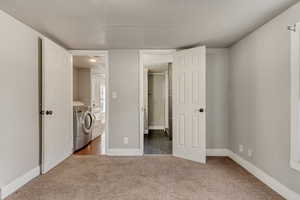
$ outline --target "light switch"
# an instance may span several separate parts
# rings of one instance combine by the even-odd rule
[[[242,152],[240,153],[244,152],[244,146],[240,144],[239,147],[239,152]]]
[[[252,157],[253,153],[253,152],[250,148],[248,151],[248,156],[251,157]]]
[[[115,99],[117,98],[117,92],[112,92],[112,98]]]
[[[124,144],[128,144],[128,137],[124,137],[124,138],[123,141],[124,139]]]

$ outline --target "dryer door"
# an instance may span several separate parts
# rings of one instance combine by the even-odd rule
[[[83,123],[82,127],[84,131],[85,134],[90,134],[92,130],[94,122],[94,119],[91,112],[87,111],[88,112],[85,112],[82,119],[83,119],[82,123]]]

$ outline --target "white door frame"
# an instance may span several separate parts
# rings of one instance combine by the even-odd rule
[[[87,50],[71,50],[70,53],[74,56],[104,56],[105,58],[105,84],[106,88],[105,95],[105,133],[101,135],[101,152],[102,154],[106,154],[108,146],[109,136],[109,62],[108,55],[109,57],[108,51]]]
[[[164,50],[140,50],[139,53],[139,123],[140,149],[141,155],[144,155],[144,94],[143,96],[144,90],[144,82],[143,84],[144,68],[145,60],[144,56],[153,56],[153,63],[168,63],[173,62],[173,53],[177,51],[174,49],[168,49]],[[158,58],[165,55],[164,59]],[[157,58],[154,57],[157,56]]]
[[[291,139],[290,137],[291,146],[290,155],[291,153],[290,160],[290,165],[293,169],[300,170],[300,149],[299,145],[300,139],[299,135],[300,127],[299,121],[300,119],[300,106],[299,102],[300,96],[300,89],[299,85],[300,81],[299,71],[300,63],[300,59],[299,55],[300,53],[299,49],[300,45],[300,41],[299,37],[300,33],[299,29],[300,27],[300,23],[298,23],[294,26],[296,27],[296,31],[291,31],[291,67],[290,73],[291,75],[291,86],[290,90],[291,98],[291,106],[290,104],[291,116]]]

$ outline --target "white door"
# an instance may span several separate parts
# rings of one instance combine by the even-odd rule
[[[47,39],[43,39],[42,46],[42,108],[43,112],[42,123],[42,173],[45,173],[61,162],[70,155],[72,154],[73,143],[72,114],[72,57],[69,52]]]
[[[173,131],[174,135],[173,142],[173,152],[174,156],[183,158],[203,163],[206,163],[206,129],[205,124],[206,117],[205,113],[206,103],[206,47],[199,47],[197,48],[189,49],[176,52],[174,56],[173,73],[173,109],[174,113],[173,124]]]
[[[95,120],[95,124],[93,132],[92,139],[94,139],[104,133],[105,129],[105,75],[103,74],[97,73],[93,73],[92,76],[92,100],[91,105],[92,103],[92,113],[94,114]]]

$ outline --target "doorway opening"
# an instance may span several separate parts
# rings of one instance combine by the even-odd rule
[[[141,150],[145,155],[162,154],[172,154],[172,88],[171,89],[172,81],[172,66],[173,58],[172,54],[173,50],[151,50],[147,51],[141,51],[140,54],[141,61],[140,65],[142,74],[141,73],[142,91],[142,103],[143,117],[141,135],[141,144],[142,148]]]
[[[73,128],[73,151],[75,155],[98,155],[105,154],[105,136],[107,133],[107,106],[107,80],[108,76],[107,69],[107,52],[102,52],[94,53],[77,51],[73,51]]]
[[[145,119],[144,150],[144,154],[172,154],[172,100],[172,94],[169,88],[171,80],[171,71],[172,63],[162,63],[160,64],[145,65],[145,74],[144,78],[145,96],[144,100],[145,112]]]
[[[206,71],[206,46],[200,46],[194,48],[177,51],[171,50],[144,50],[140,51],[140,96],[140,151],[146,154],[150,153],[155,154],[167,154],[171,151],[165,153],[161,147],[165,147],[165,142],[155,142],[156,137],[152,137],[154,142],[150,143],[148,139],[151,141],[151,128],[160,130],[160,133],[167,132],[172,139],[171,152],[174,156],[202,163],[206,162]],[[157,82],[167,82],[164,78],[154,78],[155,73],[163,73],[163,77],[167,75],[172,78],[168,82],[171,81],[170,87],[166,90],[164,86],[156,86]],[[171,110],[171,124],[165,123],[157,124],[158,118],[156,113],[169,113]],[[169,97],[169,95],[164,95],[164,91],[168,91],[171,90],[171,108],[168,106],[157,106],[158,102],[166,102],[163,96]],[[168,68],[168,72],[160,72],[152,71],[152,78],[151,75],[151,66],[155,66],[153,70],[158,68],[165,67],[167,63]],[[152,107],[147,104],[154,104],[157,110],[151,111]],[[154,87],[159,94],[151,94]],[[163,115],[162,119],[170,119]],[[153,148],[154,145],[158,145],[158,149]],[[144,135],[150,132],[150,137]],[[154,128],[148,125],[154,125]],[[171,133],[168,128],[172,129]],[[168,112],[164,110],[168,108]],[[144,79],[151,79],[146,81]]]

